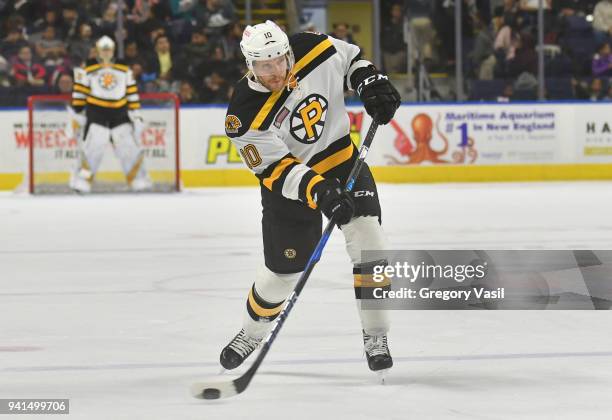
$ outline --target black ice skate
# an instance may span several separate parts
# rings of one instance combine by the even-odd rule
[[[389,351],[386,334],[374,336],[375,335],[369,335],[363,330],[364,349],[370,371],[371,370],[375,372],[384,371],[392,367],[393,365],[393,361]]]
[[[254,338],[246,335],[243,329],[241,330],[222,351],[220,357],[220,362],[223,367],[228,370],[234,369],[241,365],[244,361],[258,346],[261,343],[262,339]]]

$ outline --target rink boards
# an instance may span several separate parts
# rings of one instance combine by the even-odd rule
[[[564,103],[450,104],[403,104],[390,124],[380,127],[368,159],[378,181],[395,183],[412,182],[513,181],[591,179],[612,179],[612,120],[611,103]],[[224,133],[225,105],[213,106],[186,106],[180,110],[180,156],[181,178],[183,187],[256,185],[257,181],[244,166],[238,153]],[[0,111],[0,189],[14,189],[23,182],[28,162],[27,114],[24,108]],[[364,135],[371,121],[361,106],[348,106],[351,136],[357,145]]]

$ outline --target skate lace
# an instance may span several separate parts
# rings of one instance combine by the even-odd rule
[[[239,334],[233,339],[229,346],[235,351],[243,357],[247,356],[256,349],[259,344],[261,340],[247,336],[242,329]]]
[[[386,335],[380,336],[375,336],[365,335],[365,352],[371,357],[378,355],[388,355],[388,350],[387,339]]]

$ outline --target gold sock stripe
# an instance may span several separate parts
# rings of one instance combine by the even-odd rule
[[[281,311],[283,307],[284,301],[277,306],[273,308],[269,309],[263,307],[258,304],[253,294],[253,290],[251,287],[248,297],[248,303],[250,307],[257,316],[264,317],[270,317],[278,315]]]
[[[354,274],[354,287],[368,287],[372,288],[377,287],[383,287],[391,284],[390,278],[386,277],[381,281],[373,281],[373,274]]]

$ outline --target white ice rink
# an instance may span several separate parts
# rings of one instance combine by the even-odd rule
[[[395,364],[383,387],[366,367],[353,295],[351,267],[337,231],[261,369],[245,393],[229,400],[208,402],[194,399],[188,394],[191,383],[218,372],[218,352],[239,329],[246,296],[262,254],[258,189],[252,188],[194,190],[174,195],[33,197],[6,193],[0,196],[0,398],[70,398],[72,414],[52,418],[89,419],[377,419],[612,419],[612,317],[609,311],[394,311],[390,345]],[[612,249],[612,183],[380,185],[384,226],[395,249]],[[45,416],[4,416],[0,418],[40,419]]]

